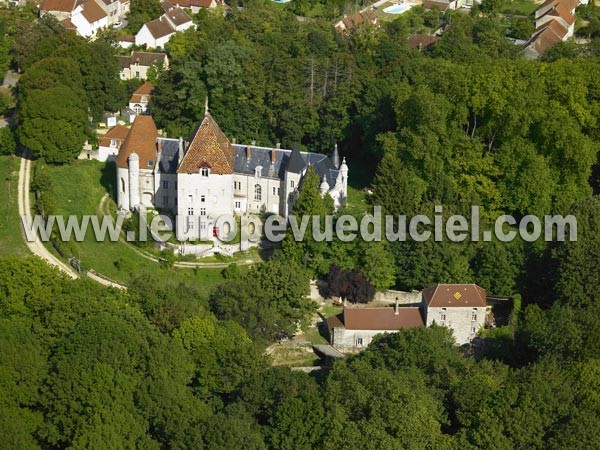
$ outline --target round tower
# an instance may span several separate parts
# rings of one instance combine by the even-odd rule
[[[349,170],[347,165],[346,162],[346,158],[344,157],[342,161],[342,163],[339,169],[342,176],[342,200],[341,202],[344,206],[346,203],[347,196],[348,174]]]
[[[130,200],[129,204],[130,208],[134,208],[140,204],[139,183],[139,156],[134,152],[130,154],[128,159],[129,171],[129,186]]]

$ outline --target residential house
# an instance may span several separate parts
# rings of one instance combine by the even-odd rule
[[[129,132],[129,128],[121,125],[117,125],[112,128],[102,137],[98,149],[98,160],[103,162],[108,160],[108,159],[117,155]]]
[[[485,290],[474,284],[438,284],[422,291],[420,305],[400,306],[397,300],[394,307],[377,307],[345,306],[341,315],[328,318],[325,322],[330,342],[336,348],[346,350],[356,350],[368,345],[376,334],[396,332],[400,330],[420,326],[431,326],[435,324],[448,327],[452,330],[457,346],[469,343],[485,325],[491,314],[491,308],[488,304]]]
[[[78,4],[72,13],[70,19],[73,25],[77,28],[77,32],[80,36],[87,37],[95,37],[98,31],[108,26],[108,16],[96,0],[88,0],[79,4]]]
[[[541,4],[535,12],[534,19],[535,31],[530,39],[525,45],[525,56],[531,59],[537,58],[541,56],[551,47],[561,41],[565,41],[574,35],[575,15],[576,8],[581,4],[587,4],[588,0],[548,0]]]
[[[180,8],[174,8],[167,11],[157,19],[151,21],[143,25],[136,35],[134,43],[138,46],[145,46],[148,48],[163,48],[164,46],[177,31],[184,31],[195,26],[191,18]]]
[[[154,85],[148,82],[146,82],[135,91],[129,101],[129,108],[133,111],[138,115],[143,114],[150,114],[150,104],[152,96],[154,89]]]
[[[408,39],[408,44],[411,49],[415,49],[420,51],[428,48],[433,46],[439,39],[439,37],[430,35],[422,34],[415,34]]]
[[[207,110],[204,117],[187,140],[160,137],[151,116],[143,115],[137,116],[117,156],[117,205],[122,210],[137,210],[141,206],[169,210],[178,216],[177,235],[180,240],[211,239],[218,231],[217,219],[222,215],[271,213],[286,216],[293,207],[300,186],[310,165],[322,180],[321,195],[329,194],[334,201],[335,208],[346,203],[348,168],[344,160],[340,163],[337,148],[331,158],[322,154],[257,146],[232,144]]]
[[[365,11],[361,12],[358,12],[349,16],[346,16],[341,20],[333,25],[340,32],[345,33],[349,33],[356,30],[370,26],[372,27],[379,28],[380,24],[379,18],[371,11]]]
[[[161,65],[164,69],[168,68],[168,58],[166,53],[148,52],[143,52],[133,51],[129,57],[120,57],[119,59],[121,67],[120,76],[122,80],[139,79],[146,80],[148,69],[154,65]]]
[[[135,36],[131,35],[118,35],[117,38],[118,45],[122,48],[128,49],[132,47],[135,43]]]
[[[461,8],[464,4],[463,0],[452,0],[448,1],[442,0],[425,0],[423,3],[423,8],[428,9],[438,8],[441,12],[445,12],[448,10],[456,10]]]
[[[72,11],[74,11],[77,5],[78,0],[44,0],[40,7],[40,15],[42,16],[48,14],[52,15],[59,21],[70,19]]]
[[[183,8],[191,10],[192,14],[196,14],[202,9],[208,9],[220,7],[224,7],[227,8],[227,6],[223,1],[219,0],[164,0],[161,4],[164,10],[167,11],[173,8]]]

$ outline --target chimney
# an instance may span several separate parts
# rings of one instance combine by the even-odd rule
[[[256,146],[256,141],[254,140],[252,140],[251,143],[252,146]]]
[[[157,160],[159,160],[162,152],[162,142],[161,140],[157,140],[156,146],[157,148]]]
[[[274,164],[276,159],[276,151],[272,149],[270,152],[271,159],[271,163]]]
[[[237,142],[236,138],[234,138],[236,137],[232,138],[231,142],[232,144],[236,144]]]
[[[343,306],[346,307],[347,305],[347,298],[344,298],[343,302]]]
[[[179,137],[178,150],[178,157],[179,163],[181,163],[183,159],[184,155],[184,143],[182,137]]]
[[[281,149],[281,144],[279,141],[277,144],[276,142],[276,147],[277,149]]]
[[[250,146],[247,146],[246,149],[246,159],[249,159],[251,155],[251,150]]]
[[[397,296],[395,299],[394,315],[399,315],[399,301]]]

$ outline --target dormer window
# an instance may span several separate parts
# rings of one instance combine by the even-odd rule
[[[148,166],[149,167],[153,167],[154,165],[154,161],[149,160],[147,164]]]
[[[256,178],[260,178],[262,173],[262,166],[257,166],[255,169],[255,176]]]
[[[202,167],[200,171],[201,175],[204,177],[208,177],[210,172],[210,169],[207,167]]]

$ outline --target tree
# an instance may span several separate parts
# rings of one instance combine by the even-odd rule
[[[20,143],[27,147],[36,156],[44,157],[48,163],[66,163],[71,161],[80,153],[87,134],[88,126],[87,117],[81,103],[81,99],[72,91],[66,87],[62,86],[48,89],[31,91],[21,105],[18,117],[19,126],[17,133]]]
[[[360,271],[356,270],[346,270],[340,269],[337,265],[333,264],[330,269],[327,279],[327,295],[347,299],[351,302],[360,303],[367,303],[373,299],[375,294],[375,287],[368,282]]]
[[[16,144],[15,139],[13,133],[10,128],[6,127],[4,128],[0,128],[0,154],[7,155],[14,154],[16,149]]]
[[[379,291],[384,291],[395,285],[396,277],[396,270],[394,258],[389,251],[386,244],[383,240],[382,242],[367,242],[363,243],[364,253],[363,260],[361,265],[361,270],[367,280]]]

